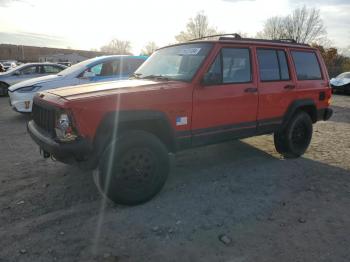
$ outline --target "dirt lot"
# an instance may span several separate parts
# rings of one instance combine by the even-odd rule
[[[94,185],[91,173],[83,172],[75,168],[41,158],[37,148],[25,131],[26,117],[11,111],[5,98],[0,98],[0,261],[232,261],[350,261],[350,96],[335,96],[333,100],[334,117],[328,122],[321,122],[315,125],[312,143],[305,157],[295,160],[284,160],[275,152],[271,136],[264,136],[186,151],[176,155],[170,177],[165,187],[157,197],[144,205],[133,207],[116,206],[101,198]]]

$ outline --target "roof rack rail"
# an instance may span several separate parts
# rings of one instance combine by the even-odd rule
[[[220,37],[219,40],[224,40],[221,38],[225,38],[222,36],[234,36],[228,39],[240,39],[242,38],[239,34],[235,33],[231,33],[229,34],[220,34],[205,36],[202,37],[189,40],[190,41],[195,41],[208,38],[216,37]]]
[[[276,43],[287,43],[295,45],[307,46],[311,46],[309,44],[301,43],[297,43],[296,40],[292,39],[281,39],[271,40],[267,39],[249,38],[238,38],[226,37],[222,37],[218,40],[223,40],[230,41],[234,40],[239,41],[248,41],[259,42]]]
[[[282,39],[278,39],[278,41],[285,42],[297,43],[295,39],[288,39],[280,38]]]

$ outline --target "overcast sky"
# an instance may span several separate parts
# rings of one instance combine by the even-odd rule
[[[350,0],[313,0],[309,1],[299,0],[200,0],[100,0],[62,0],[58,1],[48,0],[0,0],[0,43],[6,43],[61,47],[69,47],[83,49],[99,48],[113,38],[117,38],[131,41],[134,53],[138,53],[143,46],[149,41],[155,41],[159,47],[175,41],[174,36],[184,29],[190,17],[195,16],[197,12],[202,11],[209,17],[210,24],[225,32],[244,32],[252,36],[262,29],[264,21],[272,16],[289,14],[295,8],[303,5],[320,8],[322,17],[326,26],[329,38],[335,46],[342,48],[350,46]]]

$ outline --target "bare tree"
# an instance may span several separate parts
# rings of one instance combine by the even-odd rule
[[[304,7],[295,9],[292,14],[285,17],[273,17],[267,20],[265,24],[262,32],[258,33],[258,36],[269,39],[279,39],[283,38],[294,39],[298,43],[308,43],[317,42],[325,38],[326,32],[323,22],[320,16],[320,10],[314,8],[308,9],[305,5]]]
[[[132,54],[131,53],[131,45],[130,41],[126,41],[117,39],[113,39],[106,45],[101,47],[100,50],[103,52],[111,54],[126,55]]]
[[[141,54],[143,55],[147,55],[147,56],[151,55],[154,51],[158,49],[158,47],[155,42],[151,41],[152,42],[148,42],[144,48],[144,49],[141,50]]]
[[[263,31],[258,33],[257,36],[258,38],[275,39],[288,38],[286,37],[285,26],[285,18],[276,16],[270,18],[266,20]]]
[[[190,19],[186,26],[186,30],[185,31],[181,31],[175,38],[177,42],[185,42],[196,38],[205,37],[205,36],[218,34],[217,28],[211,27],[210,28],[208,18],[203,12],[199,12],[194,18],[190,18]]]

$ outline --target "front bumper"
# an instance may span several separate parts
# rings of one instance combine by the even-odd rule
[[[10,98],[10,104],[13,110],[17,112],[26,113],[30,113],[32,110],[33,101],[34,93],[26,93],[10,92],[9,90],[8,94]]]
[[[329,108],[322,108],[324,109],[319,109],[317,113],[317,120],[319,121],[323,121],[321,120],[325,121],[329,120],[333,114],[333,110]]]
[[[39,145],[40,149],[52,156],[58,160],[67,163],[84,161],[90,154],[92,151],[92,147],[88,140],[80,138],[73,142],[67,143],[60,143],[53,139],[50,135],[35,124],[33,120],[28,122],[27,127],[29,133],[33,140]]]

